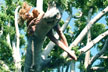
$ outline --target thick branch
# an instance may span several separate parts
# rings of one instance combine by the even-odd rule
[[[40,24],[39,22],[36,26],[35,34],[34,35],[42,39],[44,39],[44,38],[49,31],[55,26],[60,19],[61,17],[61,13],[59,9],[60,8],[54,7],[50,8],[52,9],[47,10],[47,11],[44,16],[42,20],[41,19]]]
[[[18,6],[15,11],[15,22],[16,34],[16,39],[17,37],[16,41],[17,39],[16,46],[16,50],[12,50],[14,51],[18,51],[13,53],[16,54],[13,56],[17,56],[13,59],[15,59],[15,64],[18,72],[21,72],[21,65],[20,60],[21,62],[20,51],[19,47],[20,45],[20,37],[18,24],[18,9],[21,7],[19,6]]]
[[[105,32],[101,34],[93,40],[90,42],[84,47],[79,50],[79,51],[81,54],[86,52],[90,49],[92,49],[90,48],[94,45],[106,36],[108,35],[108,31]],[[63,52],[61,56],[65,57],[66,58],[67,57],[67,53],[65,51],[64,54]],[[75,53],[73,50],[73,55]]]
[[[72,43],[69,47],[71,49],[73,47],[77,46],[80,41],[81,43],[81,41],[90,29],[94,23],[95,23],[103,16],[108,12],[108,7],[107,7],[102,11],[89,22],[86,26],[81,32],[78,36]],[[68,54],[65,52],[63,52],[61,56],[66,57],[67,57]],[[73,55],[75,53],[73,50]],[[90,41],[90,43],[91,43],[91,42]]]
[[[90,50],[93,45],[94,45],[106,36],[108,35],[108,31],[105,32],[101,34],[89,43],[84,47],[79,50],[82,54],[83,53],[89,50],[89,48]]]
[[[105,44],[101,51],[94,56],[92,58],[90,61],[87,69],[89,70],[94,62],[95,60],[96,62],[96,58],[97,60],[104,52],[105,54],[106,49],[107,51],[108,45],[108,37],[105,42]]]
[[[18,24],[18,8],[19,10],[20,6],[18,6],[15,11],[15,24],[16,32],[17,44],[17,49],[19,49],[20,40],[19,36],[20,37]]]
[[[43,0],[37,0],[36,5],[38,6],[36,6],[38,10],[43,11]]]
[[[107,7],[102,11],[89,22],[86,26],[81,32],[71,45],[70,44],[70,49],[73,47],[78,45],[78,44],[84,37],[87,33],[90,28],[91,28],[94,23],[95,23],[103,16],[108,12],[108,7]]]
[[[24,72],[29,72],[31,70],[29,70],[31,67],[33,59],[32,61],[33,57],[32,56],[32,40],[34,40],[30,37],[26,38],[28,39],[27,42],[28,42],[27,46],[27,50],[26,55],[24,68]]]
[[[85,58],[84,65],[86,69],[89,63],[90,57],[90,51],[91,50],[87,51],[85,55]],[[90,20],[92,15],[93,8],[91,8],[88,13],[87,24]],[[91,34],[90,29],[87,34],[87,45],[91,40]]]

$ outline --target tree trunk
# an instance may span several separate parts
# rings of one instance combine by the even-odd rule
[[[30,72],[31,67],[32,63],[32,46],[31,48],[32,44],[32,37],[28,37],[28,41],[27,39],[28,43],[26,55],[25,61],[24,72]]]
[[[45,62],[45,58],[44,60],[41,55],[42,53],[42,47],[44,40],[44,39],[46,35],[57,23],[60,19],[61,18],[61,14],[60,10],[56,7],[54,7],[56,6],[52,7],[49,9],[48,9],[43,18],[40,22],[41,23],[36,24],[36,28],[35,32],[33,36],[29,36],[28,39],[28,44],[26,56],[25,63],[24,72],[31,72],[29,71],[34,70],[34,72],[41,72],[44,65],[42,64],[46,64],[43,62]],[[32,52],[33,49],[31,48],[34,48],[34,51]],[[32,44],[33,42],[33,46]],[[34,58],[33,56],[34,54]]]
[[[75,72],[75,62],[73,61],[71,61],[71,69],[70,67],[71,71],[69,72]]]
[[[12,46],[14,47],[13,50],[13,55],[15,63],[16,69],[17,72],[21,72],[21,62],[20,49],[20,36],[18,24],[18,11],[20,7],[21,6],[18,6],[15,11],[15,21],[16,35],[16,46]],[[15,44],[14,43],[14,45],[15,45]]]
[[[35,70],[35,72],[41,72],[42,68],[42,59],[41,55],[42,51],[42,47],[44,40],[45,39],[40,40],[42,39],[37,39],[40,37],[34,37],[33,42],[34,40],[34,62],[35,66],[34,64]]]
[[[88,50],[85,55],[85,60],[84,65],[86,69],[89,63],[90,57],[91,52],[90,51],[90,50]],[[92,15],[93,8],[92,7],[89,11],[88,16],[87,22],[88,24],[90,20]],[[87,45],[91,40],[91,31],[89,30],[87,34]]]

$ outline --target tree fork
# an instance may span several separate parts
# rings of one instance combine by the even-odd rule
[[[58,8],[55,6],[51,7],[50,9],[48,9],[43,18],[40,22],[40,24],[39,22],[36,26],[36,29],[34,35],[33,36],[29,36],[28,39],[28,45],[26,57],[25,61],[25,65],[24,72],[29,72],[32,64],[32,58],[33,60],[32,55],[32,46],[31,46],[33,41],[34,45],[33,44],[34,49],[34,67],[35,71],[33,72],[41,72],[43,66],[44,60],[43,60],[41,55],[42,53],[42,47],[44,40],[44,39],[46,35],[57,23],[60,19],[61,17],[61,13],[59,9],[60,8]]]

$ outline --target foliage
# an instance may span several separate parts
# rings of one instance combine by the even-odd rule
[[[9,33],[10,39],[10,43],[11,45],[13,41],[16,41],[15,37],[16,39],[15,25],[14,16],[15,10],[18,4],[19,6],[21,3],[22,2],[18,2],[11,0],[6,0],[4,1],[5,5],[4,3],[0,8],[0,30],[3,30],[3,34],[0,38],[0,60],[3,60],[7,65],[10,69],[10,70],[14,71],[15,69],[15,67],[12,54],[13,54],[13,49],[12,48],[7,41],[7,36]],[[22,34],[20,37],[21,42],[20,43],[20,47],[25,44],[24,36]],[[4,72],[8,72],[2,67],[4,66],[0,66],[0,72],[1,72],[1,70]]]
[[[105,26],[105,25],[100,23],[96,23],[91,29],[92,36],[92,40],[98,36],[100,34],[106,31]],[[101,30],[100,31],[100,29],[101,29]]]
[[[83,12],[83,16],[81,18],[77,19],[74,20],[74,31],[71,31],[71,26],[68,26],[65,31],[64,33],[67,39],[69,45],[71,44],[80,33],[86,25],[87,23],[89,12],[90,8],[93,8],[92,16],[90,17],[94,17],[95,14],[101,10],[103,10],[108,4],[108,0],[42,0],[44,1],[43,8],[44,6],[44,11],[46,12],[48,5],[49,2],[55,1],[60,8],[64,11],[68,12],[68,14],[73,12],[72,8],[74,8],[82,11]],[[3,34],[4,35],[0,36],[0,60],[3,60],[14,72],[15,67],[13,62],[12,51],[12,47],[10,47],[8,43],[6,38],[9,33],[10,37],[10,44],[12,44],[13,40],[15,43],[16,39],[15,25],[14,16],[15,10],[18,5],[22,5],[22,0],[5,0],[5,4],[1,5],[0,6],[0,30],[4,29],[3,30]],[[57,66],[57,67],[62,66],[63,63],[67,63],[64,58],[60,58],[60,54],[64,51],[57,46],[55,46],[53,50],[51,52],[49,56],[52,59],[50,63],[49,62],[49,66],[51,69],[48,69],[49,71]],[[108,18],[108,13],[105,18],[106,20],[106,25],[101,23],[95,23],[91,29],[91,38],[92,40],[96,38],[99,35],[107,30],[108,30],[108,27],[106,29],[106,26],[108,26]],[[26,24],[27,23],[21,23],[23,24],[19,24],[20,33],[23,33],[20,36],[20,49],[21,47],[23,52],[24,50],[24,54],[22,51],[22,66],[24,66],[25,53],[24,48],[26,48],[26,42],[25,33],[27,29]],[[79,54],[78,50],[86,45],[87,41],[87,38],[85,37],[78,46],[74,47],[73,50],[75,50],[76,54],[79,55]],[[99,51],[101,50],[105,42],[105,41],[106,38],[100,41],[95,48],[99,49],[97,50]],[[106,72],[108,70],[108,66],[107,59],[105,60],[101,60],[101,63],[98,65],[105,67]],[[35,7],[36,5],[36,1],[38,0],[24,0],[26,1],[31,5]],[[85,56],[84,54],[80,56],[78,61],[83,62],[84,62],[84,58]],[[47,45],[50,40],[47,37],[44,43],[43,48],[44,49],[46,45]],[[3,71],[5,72],[5,69],[0,64],[0,72]],[[82,69],[87,70],[85,69],[84,68],[83,63],[80,63],[82,64],[78,67],[82,70]],[[64,23],[64,22],[62,19],[59,24],[60,24],[61,27]],[[104,54],[108,56],[108,53],[106,53]],[[23,70],[23,67],[22,68]]]

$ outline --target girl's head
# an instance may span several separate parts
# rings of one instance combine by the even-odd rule
[[[28,17],[27,13],[28,15],[29,13],[29,12],[32,7],[30,6],[25,2],[24,2],[22,6],[22,7],[19,12],[19,16],[24,20],[26,20]]]

